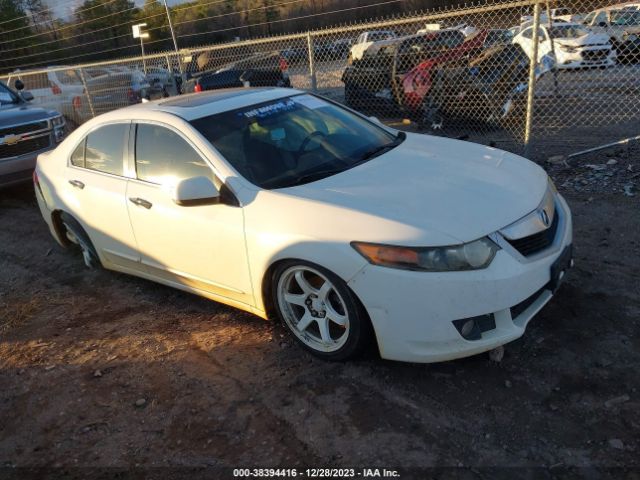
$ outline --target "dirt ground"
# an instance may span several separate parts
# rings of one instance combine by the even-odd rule
[[[575,267],[553,301],[532,321],[524,337],[506,346],[504,359],[497,364],[484,355],[441,364],[419,365],[383,361],[373,355],[343,365],[314,359],[293,343],[282,326],[173,289],[112,272],[86,269],[78,253],[56,246],[37,210],[31,185],[0,191],[0,467],[45,467],[73,471],[73,467],[435,467],[548,467],[550,472],[577,467],[619,468],[616,479],[638,471],[640,456],[640,195],[629,197],[622,194],[565,191],[575,218]]]

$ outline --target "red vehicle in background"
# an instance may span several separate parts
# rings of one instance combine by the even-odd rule
[[[432,86],[432,76],[438,66],[443,64],[457,61],[461,59],[474,58],[482,52],[483,47],[488,30],[480,30],[471,36],[466,38],[463,42],[449,49],[442,49],[435,52],[436,56],[427,59],[417,65],[402,77],[402,85],[403,105],[410,110],[414,112],[421,111],[425,100]]]
[[[346,68],[342,78],[345,85],[345,103],[355,108],[366,108],[374,110],[387,110],[391,107],[402,107],[410,112],[419,113],[429,92],[432,72],[440,65],[474,57],[481,53],[488,30],[477,30],[467,37],[459,29],[448,29],[431,31],[374,43],[367,50],[361,59]]]

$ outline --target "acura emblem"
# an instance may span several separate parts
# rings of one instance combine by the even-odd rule
[[[541,219],[544,225],[547,227],[550,225],[550,220],[546,210],[542,209],[539,213]]]

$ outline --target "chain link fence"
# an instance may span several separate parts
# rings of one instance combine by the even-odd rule
[[[284,86],[313,91],[393,125],[433,134],[470,139],[541,159],[548,155],[563,154],[638,135],[640,114],[640,3],[619,4],[585,0],[562,3],[527,0],[432,12],[305,33],[220,44],[106,62],[14,72],[0,78],[13,87],[18,79],[34,97],[33,104],[60,111],[73,126],[108,111],[151,99],[221,88],[255,86]]]

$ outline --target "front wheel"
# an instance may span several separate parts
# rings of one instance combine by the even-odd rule
[[[273,302],[282,321],[301,345],[313,354],[326,360],[339,361],[355,357],[362,352],[369,342],[371,330],[367,314],[345,282],[336,275],[320,266],[302,261],[288,261],[278,266],[273,273],[272,284]]]

